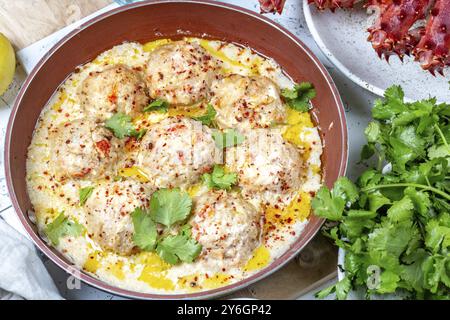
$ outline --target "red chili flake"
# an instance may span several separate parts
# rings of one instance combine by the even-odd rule
[[[108,96],[108,100],[113,104],[116,104],[117,102],[117,100],[118,98],[116,93],[114,89],[113,92]]]
[[[105,140],[101,140],[97,142],[96,143],[96,147],[103,153],[107,156],[109,155],[111,145],[110,144],[108,140],[104,139]]]
[[[80,178],[86,175],[91,172],[92,169],[90,168],[84,168],[80,173],[74,174],[74,176]]]

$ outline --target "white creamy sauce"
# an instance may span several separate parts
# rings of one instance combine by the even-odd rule
[[[321,162],[322,146],[318,129],[312,125],[309,114],[296,114],[292,112],[287,116],[287,123],[275,128],[287,143],[300,140],[300,145],[295,145],[302,158],[302,179],[300,188],[280,195],[273,191],[256,192],[243,195],[256,209],[264,212],[266,222],[261,227],[262,233],[259,246],[254,250],[253,257],[240,265],[223,270],[218,260],[216,267],[201,259],[172,266],[164,262],[154,253],[138,253],[123,257],[111,251],[104,250],[85,232],[79,237],[63,236],[56,247],[63,254],[77,267],[106,282],[121,288],[142,292],[171,294],[206,290],[234,283],[269,266],[272,261],[284,253],[300,236],[308,220],[311,196],[321,185]],[[80,89],[83,82],[89,75],[120,63],[142,73],[146,68],[149,55],[170,40],[160,40],[149,44],[125,43],[104,52],[91,62],[81,66],[60,86],[43,110],[37,123],[27,157],[27,176],[28,192],[36,217],[36,223],[43,238],[47,239],[44,230],[62,211],[70,220],[86,225],[85,207],[79,205],[79,188],[105,183],[105,178],[92,178],[88,175],[80,179],[73,178],[58,180],[52,162],[52,138],[50,133],[55,127],[86,116],[80,100]],[[251,50],[234,44],[189,38],[184,40],[198,44],[220,63],[219,75],[236,74],[247,76],[264,76],[272,80],[280,89],[292,88],[294,84],[275,61],[257,54]],[[168,114],[156,112],[136,117],[133,123],[147,128],[178,112],[170,110]],[[184,187],[194,199],[209,191],[199,181],[192,186]],[[114,166],[113,171],[125,167],[132,157],[136,157],[136,151],[118,152],[123,155]],[[266,171],[264,160],[256,159],[256,166],[248,170]],[[242,232],[239,225],[231,225],[228,230],[232,234]],[[282,158],[287,155],[274,149],[272,156]],[[139,174],[132,173],[126,179],[140,180]],[[271,183],[270,178],[262,176],[260,184]],[[190,116],[184,110],[181,115]],[[267,208],[268,201],[272,204]],[[114,179],[114,174],[109,179]]]

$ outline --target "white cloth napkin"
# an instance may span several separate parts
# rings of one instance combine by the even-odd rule
[[[0,218],[0,300],[11,300],[24,299],[31,300],[54,299],[62,299],[54,283],[37,254],[36,250],[32,242],[8,225],[4,220]]]

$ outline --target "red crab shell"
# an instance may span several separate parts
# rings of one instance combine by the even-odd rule
[[[387,60],[390,55],[396,54],[402,59],[405,54],[409,55],[420,40],[422,29],[418,28],[412,29],[413,25],[420,20],[424,19],[431,0],[371,0],[365,6],[370,10],[375,10],[378,16],[373,26],[368,29],[369,35],[368,39],[380,57],[384,56]]]
[[[314,3],[319,10],[329,9],[334,12],[336,10],[334,9],[343,8],[351,8],[353,7],[355,3],[359,2],[361,0],[308,0],[309,5]]]
[[[285,0],[259,0],[261,11],[261,13],[273,13],[277,12],[277,13],[281,14],[284,6]]]
[[[443,75],[443,70],[445,67],[450,65],[450,57],[449,53],[450,47],[450,0],[437,0],[431,10],[429,19],[424,29],[424,32],[419,42],[414,50],[414,55],[421,65],[423,69],[428,70],[434,75],[437,72]]]

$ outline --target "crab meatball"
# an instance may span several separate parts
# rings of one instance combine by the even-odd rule
[[[210,129],[199,122],[188,118],[180,117],[168,118],[152,126],[141,141],[136,161],[137,165],[145,170],[153,184],[162,187],[176,187],[185,186],[197,182],[201,175],[210,170],[213,165],[221,160],[222,155],[220,150],[216,148]]]
[[[131,254],[135,246],[132,239],[134,228],[131,215],[135,208],[140,207],[148,207],[148,200],[151,190],[149,190],[139,183],[132,181],[119,181],[117,182],[104,183],[95,187],[91,196],[89,197],[84,206],[85,212],[85,220],[86,228],[90,237],[105,250],[111,250],[119,254],[126,255]]]
[[[120,141],[113,136],[109,130],[97,125],[93,121],[86,119],[80,119],[65,123],[53,128],[50,132],[50,141],[52,141],[52,153],[51,158],[55,172],[60,179],[69,178],[97,178],[103,175],[110,174],[113,167],[118,157],[118,150],[120,146]]]
[[[202,246],[202,251],[201,256],[207,263],[220,268],[238,266],[246,262],[251,256],[255,248],[257,248],[260,242],[261,226],[261,214],[256,208],[237,194],[224,191],[210,191],[201,195],[195,200],[194,207],[194,213],[190,223],[192,226],[192,235]]]
[[[254,76],[250,77],[233,74],[219,80],[214,81],[211,88],[211,103],[215,108],[217,112],[216,120],[221,127],[226,128],[238,127],[245,128],[266,128],[275,123],[284,122],[286,116],[285,109],[280,98],[279,88],[273,81],[266,77],[258,76]]]
[[[217,68],[217,61],[210,56],[202,47],[195,43],[188,43],[184,41],[178,41],[162,46],[151,52],[149,58],[147,66],[147,75],[146,80],[148,85],[151,98],[160,98],[172,104],[181,105],[190,105],[206,98],[212,81],[215,76],[215,71]]]
[[[301,187],[302,159],[299,151],[295,146],[283,140],[280,130],[270,129],[249,130],[243,143],[229,150],[227,154],[227,164],[231,170],[238,173],[239,180],[239,184],[247,194],[263,192],[268,191],[277,194],[288,192],[292,190],[297,190]]]
[[[146,92],[146,87],[145,83],[138,72],[129,68],[124,65],[115,65],[98,72],[91,73],[83,82],[81,86],[80,96],[81,104],[87,114],[96,119],[103,121],[111,117],[114,113],[119,112],[133,116],[142,111],[143,107],[148,106],[149,99]]]

